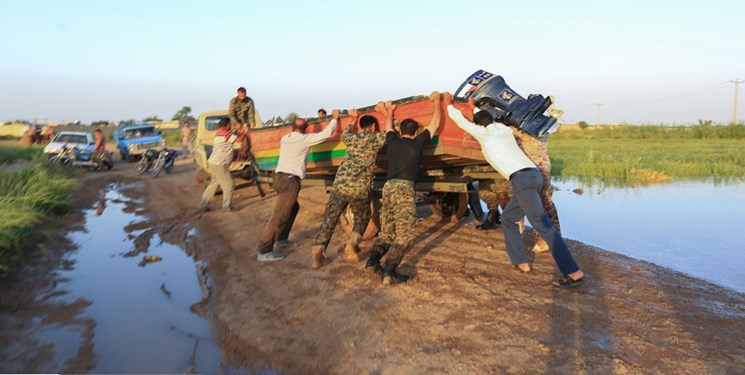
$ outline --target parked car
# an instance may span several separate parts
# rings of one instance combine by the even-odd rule
[[[122,160],[134,161],[136,157],[141,155],[151,148],[157,149],[161,149],[165,147],[165,140],[159,131],[152,125],[142,124],[144,125],[136,125],[125,127],[114,133],[114,141],[121,156]]]
[[[60,153],[65,146],[68,148],[76,148],[80,150],[84,150],[91,152],[94,146],[94,139],[91,133],[85,132],[62,131],[54,137],[50,143],[45,147],[43,152],[50,157]]]

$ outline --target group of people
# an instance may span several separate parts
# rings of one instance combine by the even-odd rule
[[[46,126],[35,125],[29,125],[23,133],[21,139],[21,144],[26,145],[38,144],[42,144],[50,142],[54,137],[55,133],[51,126],[45,125]]]
[[[521,238],[521,222],[525,216],[553,256],[562,276],[552,284],[559,287],[571,287],[581,284],[585,277],[558,231],[558,218],[554,223],[548,213],[554,205],[546,203],[547,186],[544,164],[541,169],[523,150],[531,141],[518,130],[496,122],[487,111],[479,111],[471,100],[462,112],[453,107],[453,96],[449,93],[433,92],[430,96],[433,108],[433,115],[428,125],[421,132],[419,123],[412,119],[404,119],[396,130],[393,124],[395,106],[392,102],[378,103],[375,108],[385,119],[384,128],[378,133],[378,118],[369,114],[359,117],[355,109],[347,113],[352,120],[342,132],[341,140],[346,146],[346,154],[335,176],[323,220],[311,250],[311,269],[319,269],[328,261],[325,252],[341,214],[350,206],[355,218],[353,230],[344,246],[344,257],[351,262],[359,262],[359,245],[370,218],[370,201],[375,162],[381,148],[387,144],[388,169],[382,192],[381,229],[364,267],[379,274],[384,285],[406,282],[411,277],[397,271],[416,234],[416,214],[415,187],[423,152],[440,125],[442,117],[442,105],[446,107],[448,116],[461,128],[479,142],[486,161],[510,183],[510,199],[503,203],[501,219],[508,255],[515,269],[528,274],[532,269]],[[339,123],[340,111],[335,109],[331,115],[331,120],[321,132],[307,134],[307,119],[295,118],[291,132],[281,138],[279,159],[274,178],[274,186],[277,196],[273,214],[264,228],[258,247],[258,260],[264,262],[281,260],[286,256],[276,249],[287,244],[289,234],[300,208],[298,197],[310,148],[325,141],[334,134]],[[248,145],[248,128],[252,127],[253,101],[245,95],[245,89],[239,88],[238,95],[230,101],[230,116],[221,120],[214,141],[213,152],[208,161],[213,178],[203,195],[199,208],[205,211],[218,186],[223,190],[223,211],[229,211],[234,184],[227,167],[233,156],[233,143],[242,140]],[[490,213],[486,220],[494,221],[494,215]],[[327,114],[321,109],[318,117],[323,117]]]

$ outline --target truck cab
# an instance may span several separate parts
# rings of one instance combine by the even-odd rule
[[[165,140],[159,131],[157,131],[154,125],[144,124],[125,127],[119,130],[114,133],[114,142],[120,154],[122,160],[134,161],[137,156],[140,156],[149,149],[159,149],[165,147]]]

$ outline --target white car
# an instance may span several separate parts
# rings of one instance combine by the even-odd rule
[[[63,131],[56,135],[48,145],[44,149],[44,153],[51,156],[59,153],[66,144],[67,149],[74,147],[83,150],[88,148],[92,149],[95,143],[92,134],[85,132],[81,132]]]

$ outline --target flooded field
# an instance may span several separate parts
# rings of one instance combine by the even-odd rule
[[[735,181],[720,183],[709,181],[676,181],[672,183],[645,187],[612,187],[606,188],[588,187],[575,180],[553,181],[559,189],[553,196],[558,209],[563,233],[567,237],[592,245],[674,269],[745,294],[745,238],[741,235],[745,218],[745,182]]]
[[[150,240],[150,248],[135,250],[134,241],[142,231],[128,232],[124,229],[144,219],[134,213],[141,202],[125,195],[120,191],[128,186],[115,184],[102,192],[95,207],[85,211],[85,230],[70,233],[69,238],[79,249],[66,255],[71,266],[59,272],[60,283],[55,288],[60,295],[57,302],[68,303],[77,300],[85,300],[89,304],[80,317],[93,322],[93,331],[87,333],[93,353],[91,373],[217,373],[234,373],[234,369],[222,365],[219,350],[212,341],[212,332],[209,323],[191,310],[192,305],[206,297],[208,280],[197,263],[177,246],[164,242],[155,234]],[[84,335],[77,326],[53,325],[43,326],[34,334],[39,341],[52,344],[56,355],[50,371],[59,371],[67,360],[74,357],[84,343]]]

